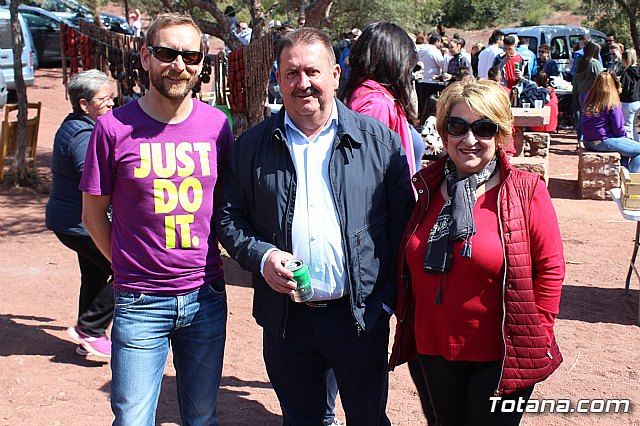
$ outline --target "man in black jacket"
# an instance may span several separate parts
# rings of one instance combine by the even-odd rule
[[[223,180],[223,202],[216,221],[220,241],[241,266],[253,273],[254,296],[253,315],[264,330],[264,357],[268,374],[280,401],[286,425],[321,425],[326,405],[325,372],[329,366],[334,369],[349,425],[390,425],[385,413],[388,379],[386,367],[390,316],[395,305],[398,244],[413,202],[406,158],[398,135],[378,121],[351,111],[334,97],[340,74],[328,36],[314,28],[302,28],[284,37],[277,48],[278,80],[283,95],[284,107],[279,114],[248,130],[231,149]],[[295,256],[308,266],[314,296],[306,302],[293,302],[296,287],[292,272],[283,265]]]

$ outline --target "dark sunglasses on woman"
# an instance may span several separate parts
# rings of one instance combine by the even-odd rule
[[[485,118],[477,120],[472,123],[469,123],[458,117],[449,117],[445,122],[445,129],[449,135],[459,137],[467,134],[470,128],[476,137],[489,138],[495,136],[499,130],[499,126],[488,118]]]
[[[154,46],[148,45],[147,47],[153,56],[160,61],[168,63],[175,61],[178,56],[181,56],[183,61],[187,65],[196,65],[203,59],[204,53],[200,51],[183,51],[161,46]]]

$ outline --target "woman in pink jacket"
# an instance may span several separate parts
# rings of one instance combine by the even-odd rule
[[[417,54],[413,43],[405,31],[397,25],[387,22],[376,22],[367,26],[351,48],[349,59],[351,70],[344,92],[344,100],[348,107],[355,111],[376,118],[400,135],[412,176],[416,171],[416,160],[409,123],[415,119],[416,113],[411,103],[412,74],[417,64]],[[422,142],[422,151],[424,151],[424,142]]]
[[[505,399],[517,402],[529,399],[536,383],[546,378],[563,362],[553,332],[565,271],[562,242],[555,211],[545,184],[540,176],[511,168],[504,150],[508,143],[512,120],[508,96],[496,82],[481,79],[450,84],[441,94],[437,114],[437,128],[448,154],[412,177],[418,199],[400,244],[398,269],[397,330],[390,362],[392,367],[419,356],[438,422],[443,425],[518,425],[523,414],[517,410],[500,411]]]

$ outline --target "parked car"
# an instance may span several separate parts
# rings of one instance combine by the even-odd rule
[[[23,4],[41,8],[50,12],[74,25],[79,26],[80,20],[93,22],[95,13],[91,9],[75,0],[24,0]],[[112,31],[125,34],[134,34],[125,18],[110,14],[100,13],[100,19],[103,26]]]
[[[100,16],[101,21],[105,28],[109,29],[111,31],[115,32],[129,35],[133,35],[133,31],[130,27],[126,19],[112,14],[101,13]]]
[[[516,35],[519,37],[528,37],[529,41],[529,48],[537,57],[538,47],[542,44],[546,44],[550,46],[551,50],[551,58],[557,61],[560,72],[568,72],[570,68],[570,61],[572,57],[572,49],[574,45],[578,44],[579,38],[583,35],[588,34],[594,42],[598,43],[603,48],[606,46],[604,33],[594,29],[571,26],[531,26],[524,27],[501,29],[507,35]]]
[[[60,23],[69,23],[52,13],[42,9],[30,6],[20,5],[19,12],[26,20],[32,35],[34,45],[37,55],[39,65],[47,64],[59,66],[61,62],[61,50],[60,27]]]
[[[69,21],[75,17],[76,15],[91,16],[93,13],[90,8],[74,0],[24,0],[21,4],[40,8],[53,13],[61,18]]]
[[[8,91],[15,91],[14,62],[11,31],[10,11],[7,9],[0,8],[0,69],[6,82]],[[21,59],[23,76],[26,86],[32,86],[35,81],[35,63],[37,56],[33,48],[32,36],[26,21],[19,13],[18,17],[22,31],[22,36],[24,43]]]
[[[6,83],[2,72],[0,72],[0,108],[4,107],[6,105],[8,96],[8,92]]]

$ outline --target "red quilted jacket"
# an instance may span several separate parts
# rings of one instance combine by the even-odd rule
[[[512,169],[505,154],[499,150],[500,172],[501,179],[498,200],[498,209],[506,266],[503,281],[503,330],[504,354],[501,377],[494,394],[500,395],[528,388],[545,379],[561,364],[562,358],[553,333],[553,320],[558,312],[562,282],[564,278],[565,268],[562,250],[558,253],[532,253],[530,242],[529,217],[538,212],[530,212],[534,191],[541,178],[537,175]],[[395,339],[390,360],[390,369],[417,356],[414,334],[415,307],[411,287],[411,275],[405,260],[405,253],[408,241],[422,219],[430,201],[430,194],[437,190],[443,179],[445,158],[416,174],[412,179],[418,193],[418,200],[407,225],[400,245],[398,275],[398,291],[396,311],[397,321]],[[551,271],[554,279],[541,282],[538,273],[534,271],[534,258],[543,259],[544,267]],[[555,215],[549,221],[549,225],[559,232]]]

